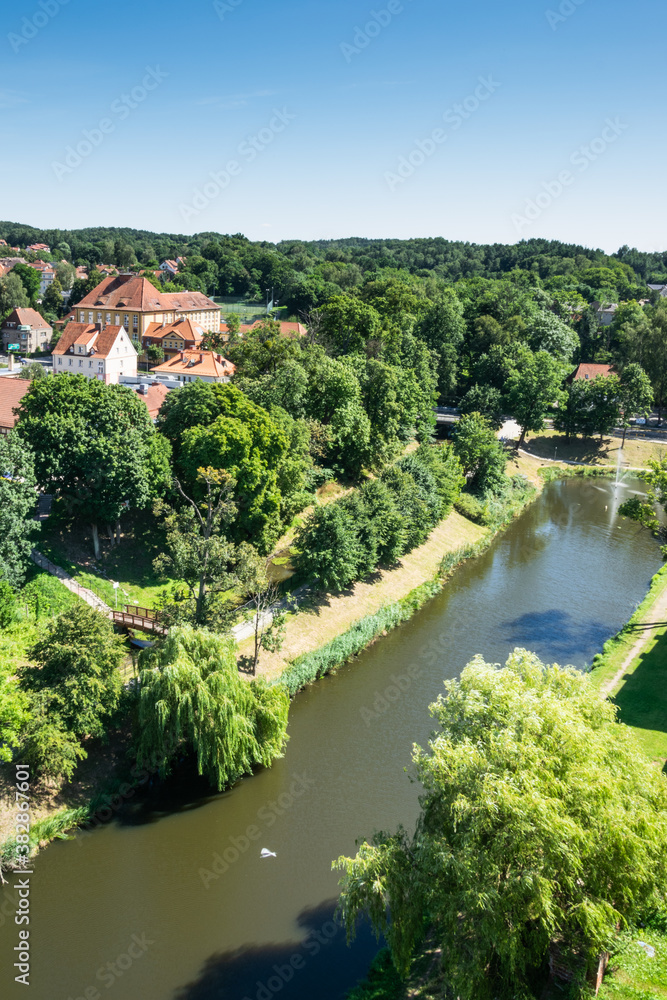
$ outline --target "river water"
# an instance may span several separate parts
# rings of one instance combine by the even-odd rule
[[[212,796],[189,772],[178,773],[167,788],[142,789],[124,813],[93,833],[51,845],[35,861],[30,894],[30,943],[32,955],[29,990],[13,982],[13,948],[19,941],[14,919],[0,916],[0,997],[51,1000],[214,1000],[336,1000],[364,973],[378,945],[365,927],[351,949],[332,919],[339,875],[331,870],[332,858],[355,851],[355,839],[402,823],[410,828],[416,819],[418,788],[409,778],[412,743],[425,743],[432,728],[427,706],[475,653],[500,663],[515,646],[530,648],[546,660],[583,667],[631,614],[661,563],[658,547],[650,535],[616,516],[617,504],[641,484],[571,479],[554,484],[480,557],[461,566],[439,597],[340,671],[299,695],[292,706],[286,757],[224,794]],[[277,855],[262,860],[262,847]],[[16,899],[7,886],[4,898]]]

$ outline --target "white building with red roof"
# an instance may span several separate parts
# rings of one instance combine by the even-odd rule
[[[137,352],[127,331],[123,326],[115,325],[102,326],[98,324],[70,322],[65,328],[53,352],[53,366],[54,374],[80,374],[103,381],[107,384],[117,384],[121,375],[137,375]]]

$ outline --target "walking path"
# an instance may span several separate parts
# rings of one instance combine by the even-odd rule
[[[630,642],[627,654],[615,675],[609,679],[600,686],[600,692],[603,697],[610,697],[614,694],[624,678],[626,672],[633,662],[642,652],[652,637],[652,630],[651,625],[644,616],[642,621],[635,624],[648,626],[643,630]],[[656,627],[664,625],[667,618],[667,586],[647,612]]]
[[[76,594],[88,604],[108,617],[113,619],[113,613],[111,608],[89,589],[83,587],[70,575],[60,567],[54,564],[34,548],[31,552],[32,561],[58,579],[67,589]]]

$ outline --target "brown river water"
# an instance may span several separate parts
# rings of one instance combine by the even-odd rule
[[[14,922],[17,875],[3,888],[0,918],[0,998],[42,1000],[274,1000],[337,1000],[364,974],[378,945],[365,926],[351,948],[333,918],[339,878],[330,865],[338,855],[355,853],[355,839],[402,824],[411,827],[417,815],[418,786],[409,780],[412,744],[426,742],[432,727],[427,706],[475,653],[500,663],[516,645],[532,649],[546,660],[583,667],[631,615],[661,563],[658,546],[648,533],[615,515],[618,504],[642,484],[571,479],[552,485],[483,555],[460,566],[440,596],[337,673],[298,695],[292,706],[286,755],[271,768],[246,779],[224,794],[213,795],[185,764],[166,785],[145,784],[122,810],[96,831],[52,844],[35,859],[30,884],[30,988],[14,982],[19,927]],[[277,855],[261,859],[262,847]]]

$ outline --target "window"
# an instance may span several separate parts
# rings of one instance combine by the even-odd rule
[[[123,324],[126,329],[128,328],[129,324],[129,314],[125,314],[123,320]]]
[[[101,324],[102,322],[102,313],[98,311],[97,314],[97,322]]]
[[[116,326],[120,325],[120,316],[119,314],[115,314],[115,324]]]
[[[92,368],[93,362],[91,361],[89,361],[89,368]]]
[[[84,311],[80,311],[80,320],[81,322],[85,322],[85,313]]]
[[[69,358],[69,366],[72,366],[73,363],[72,358]]]
[[[79,361],[79,367],[82,367],[83,365],[83,361],[81,358]]]
[[[111,315],[112,314],[108,313],[106,315],[106,323],[108,326],[111,322]]]
[[[58,364],[61,365],[62,365],[62,359],[60,356],[58,359]]]
[[[94,315],[93,312],[89,312],[88,315],[88,321],[89,323],[93,323],[93,319]]]

